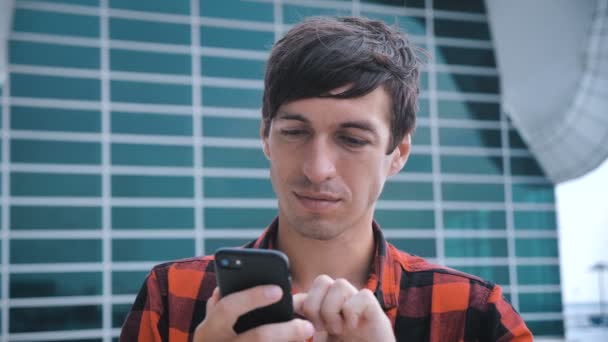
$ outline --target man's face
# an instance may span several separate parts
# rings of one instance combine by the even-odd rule
[[[375,203],[388,176],[398,172],[404,164],[409,153],[409,134],[393,152],[386,154],[390,138],[390,114],[391,102],[386,92],[381,86],[365,96],[351,99],[317,98],[302,99],[282,105],[272,122],[268,137],[263,137],[264,151],[270,162],[270,171],[272,183],[279,202],[279,225],[286,224],[301,235],[312,239],[327,240],[335,238],[347,231],[367,226],[371,223]],[[335,93],[345,90],[341,88],[331,92]]]

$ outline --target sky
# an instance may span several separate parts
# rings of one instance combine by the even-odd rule
[[[590,302],[597,302],[599,297],[598,286],[598,273],[590,271],[591,266],[599,261],[608,262],[608,159],[602,165],[584,176],[567,182],[556,185],[556,202],[560,235],[561,272],[562,276],[563,299],[565,303]],[[608,301],[608,272],[604,272],[605,296],[604,300]]]

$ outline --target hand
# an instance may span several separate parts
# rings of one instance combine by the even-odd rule
[[[326,275],[321,275],[315,279],[309,292],[294,295],[294,308],[297,313],[310,320],[316,329],[314,342],[321,341],[396,341],[390,321],[371,291],[367,289],[359,290],[343,278],[335,280]]]
[[[206,304],[206,318],[196,327],[193,342],[256,341],[303,341],[313,336],[314,328],[310,322],[298,318],[287,322],[263,325],[249,330],[238,335],[234,332],[233,327],[239,316],[257,308],[266,306],[278,301],[282,296],[282,289],[277,286],[269,285],[267,286],[259,286],[232,294],[220,299],[219,291],[217,287]]]

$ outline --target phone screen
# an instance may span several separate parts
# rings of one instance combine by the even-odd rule
[[[235,292],[241,291],[255,286],[272,284],[280,286],[284,292],[281,300],[271,305],[253,310],[239,317],[233,328],[237,334],[264,324],[283,322],[293,319],[293,309],[289,265],[287,256],[279,251],[272,250],[237,248],[221,248],[215,254],[215,264],[218,284],[221,296],[223,297]]]

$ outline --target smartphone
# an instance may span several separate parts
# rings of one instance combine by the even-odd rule
[[[283,322],[294,319],[291,289],[291,281],[288,258],[283,252],[273,250],[242,248],[221,248],[215,254],[215,264],[217,281],[222,297],[259,285],[277,285],[282,288],[283,296],[279,301],[265,307],[258,308],[240,316],[233,328],[237,334],[264,324]]]

